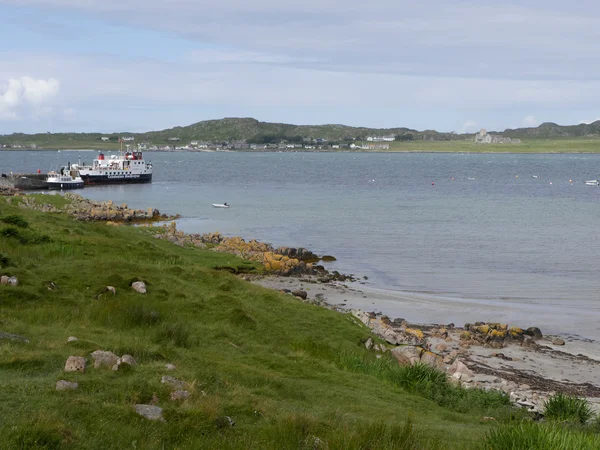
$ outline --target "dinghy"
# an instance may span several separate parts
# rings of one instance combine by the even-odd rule
[[[584,182],[586,183],[584,184],[591,186],[596,186],[600,185],[600,182],[597,180],[589,180]]]
[[[228,208],[231,206],[226,203],[222,203],[224,204],[212,204],[213,207],[218,208]]]

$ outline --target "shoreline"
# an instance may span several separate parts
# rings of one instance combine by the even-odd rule
[[[451,357],[458,358],[473,372],[473,377],[464,380],[464,386],[500,390],[508,394],[515,403],[534,411],[540,411],[544,401],[557,392],[586,397],[596,411],[600,411],[600,387],[597,376],[600,366],[600,348],[597,342],[567,334],[546,334],[541,327],[544,336],[532,342],[526,338],[525,343],[508,341],[500,347],[479,342],[474,339],[466,341],[461,338],[466,328],[460,323],[452,324],[450,320],[440,322],[416,319],[411,312],[410,297],[404,297],[404,313],[398,316],[389,315],[392,327],[402,322],[412,329],[422,330],[427,340],[427,346],[434,353],[449,363]],[[304,301],[344,313],[356,315],[364,312],[380,320],[386,320],[377,303],[381,298],[381,292],[351,283],[332,282],[320,283],[315,277],[305,276],[299,278],[269,275],[265,276],[241,276],[249,281],[263,287],[280,291],[287,290],[292,291],[303,290],[308,294]],[[436,332],[440,329],[448,330],[444,339]],[[397,299],[403,295],[394,295],[387,292],[386,297]],[[544,323],[532,323],[529,325],[543,327]]]

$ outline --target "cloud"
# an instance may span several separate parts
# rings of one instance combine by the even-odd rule
[[[27,76],[23,76],[19,78],[10,78],[4,84],[0,83],[0,119],[7,120],[15,120],[22,114],[31,117],[38,117],[52,113],[51,101],[57,96],[60,89],[60,84],[57,79],[50,78],[46,80],[42,79],[37,80]]]
[[[536,127],[540,124],[539,123],[533,115],[528,115],[523,119],[522,124],[525,127]]]

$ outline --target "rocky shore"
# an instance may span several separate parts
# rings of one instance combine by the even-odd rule
[[[481,322],[459,326],[455,324],[433,324],[413,323],[403,318],[390,318],[380,312],[354,308],[350,305],[358,303],[377,305],[377,298],[357,287],[338,282],[323,283],[315,277],[285,278],[274,276],[244,275],[248,281],[295,296],[302,301],[350,314],[368,328],[386,344],[365,343],[367,348],[380,354],[389,352],[402,364],[420,363],[430,365],[446,372],[450,380],[467,388],[476,387],[488,390],[492,389],[505,392],[515,404],[541,414],[545,400],[558,392],[587,398],[595,409],[600,410],[600,349],[596,343],[571,337],[546,335],[535,325],[525,329],[507,324]],[[405,317],[410,318],[409,306]]]
[[[62,207],[58,207],[51,204],[43,203],[38,202],[35,197],[27,195],[19,196],[20,201],[19,206],[25,208],[46,212],[61,212],[66,213],[81,221],[105,221],[113,223],[122,223],[151,222],[162,221],[176,218],[179,216],[171,216],[163,214],[157,209],[149,208],[145,210],[129,208],[127,204],[116,205],[112,201],[98,202],[87,199],[78,194],[70,193],[66,193],[63,197],[69,201]]]

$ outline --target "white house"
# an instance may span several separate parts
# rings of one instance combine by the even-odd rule
[[[127,142],[133,141],[136,139],[132,136],[124,136],[123,138],[122,136],[122,141]]]
[[[101,141],[107,142],[108,140],[109,142],[109,137],[103,136],[102,138],[101,136]]]

